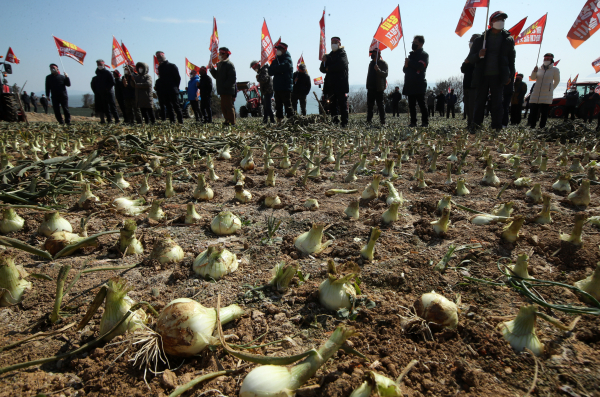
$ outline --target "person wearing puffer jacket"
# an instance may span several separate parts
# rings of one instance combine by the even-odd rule
[[[536,81],[534,89],[530,96],[530,105],[531,109],[529,126],[534,129],[541,112],[539,128],[544,128],[548,117],[549,107],[553,100],[553,93],[560,82],[560,70],[554,66],[554,54],[548,53],[544,55],[543,64],[541,68],[535,67],[530,77],[531,79]]]
[[[291,94],[293,90],[293,64],[291,56],[287,50],[288,46],[284,43],[279,43],[276,48],[277,50],[277,54],[276,58],[269,67],[268,72],[269,76],[273,76],[273,86],[276,109],[276,114],[277,122],[281,123],[283,119],[283,109],[285,108],[286,115],[288,118],[292,117],[294,113],[291,104]]]
[[[149,68],[147,64],[139,61],[136,65],[136,69],[138,73],[134,78],[136,93],[136,105],[147,125],[150,121],[153,125],[156,121],[153,107],[153,99],[152,90],[153,84],[152,77],[148,74]]]

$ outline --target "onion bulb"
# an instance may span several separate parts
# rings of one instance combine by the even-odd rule
[[[70,232],[73,230],[71,224],[65,219],[61,217],[58,211],[54,212],[49,212],[44,215],[44,220],[38,228],[38,233],[43,235],[49,237],[55,232],[63,231]]]
[[[575,191],[569,194],[567,198],[573,204],[577,206],[587,206],[591,203],[590,186],[590,180],[586,179],[583,179],[579,188]]]
[[[501,235],[503,239],[511,243],[513,243],[517,240],[519,236],[519,232],[525,220],[523,216],[518,215],[514,217],[512,222],[505,227]]]
[[[193,193],[193,197],[199,200],[205,201],[209,201],[214,197],[214,193],[212,189],[208,185],[205,181],[205,176],[202,174],[198,174],[197,187]]]
[[[217,156],[217,159],[225,160],[229,160],[231,157],[229,145],[224,146],[219,152]]]
[[[347,207],[344,212],[348,217],[358,220],[359,218],[359,202],[356,200],[352,201],[351,201]]]
[[[197,222],[202,219],[198,213],[197,214],[195,207],[193,203],[187,203],[186,210],[185,220],[185,224],[193,224]]]
[[[576,214],[575,215],[575,223],[572,231],[570,235],[568,234],[560,234],[560,239],[564,241],[569,242],[576,246],[581,246],[583,243],[582,239],[583,227],[587,219],[585,213],[581,212]]]
[[[512,273],[517,276],[525,279],[529,279],[531,278],[528,272],[528,262],[529,258],[526,253],[518,254],[516,264],[508,266]]]
[[[138,191],[139,194],[143,196],[147,194],[149,192],[150,188],[148,181],[149,175],[147,175],[149,174],[145,175],[142,183]]]
[[[585,170],[583,166],[582,166],[579,158],[573,158],[572,164],[569,169],[568,171],[572,173],[583,173]]]
[[[237,184],[239,182],[244,182],[245,178],[241,169],[235,169],[234,171],[234,175],[232,180],[234,184]]]
[[[282,205],[281,201],[279,197],[280,196],[274,195],[276,196],[266,196],[264,199],[264,205],[268,208],[280,208]]]
[[[319,253],[331,244],[331,240],[323,244],[321,242],[323,235],[324,224],[316,223],[311,226],[310,231],[304,233],[298,236],[294,241],[295,246],[302,254],[307,255]]]
[[[16,266],[12,257],[6,255],[0,256],[0,308],[17,304],[22,301],[24,292],[27,289],[31,289],[32,283],[24,279],[29,274],[20,266]]]
[[[127,219],[125,222],[124,227],[120,230],[120,234],[118,246],[119,251],[125,255],[142,254],[144,250],[142,243],[135,237],[135,233],[137,229],[136,222],[132,219]]]
[[[124,179],[123,174],[122,172],[116,172],[115,175],[114,179],[114,183],[120,188],[122,189],[126,189],[131,186],[130,185],[129,182],[128,182]]]
[[[496,175],[492,166],[487,166],[486,168],[484,177],[483,177],[481,182],[485,185],[493,186],[497,186],[500,184],[500,180]]]
[[[399,219],[398,213],[398,209],[401,203],[395,202],[390,205],[390,206],[382,215],[382,217],[383,223],[387,225]]]
[[[24,219],[19,216],[14,210],[13,208],[9,207],[3,210],[3,218],[0,222],[0,233],[7,234],[12,232],[21,230],[24,226]]]
[[[352,280],[360,273],[360,268],[355,264],[351,262],[337,269],[333,260],[329,258],[328,263],[328,278],[322,282],[319,287],[319,299],[321,304],[329,310],[337,311],[344,308],[349,310],[353,307],[356,296],[356,292]]]
[[[382,178],[382,176],[380,175],[375,175],[374,174],[373,179],[369,185],[367,185],[361,195],[362,199],[372,199],[377,198],[379,191],[379,185]]]
[[[238,263],[236,255],[232,253],[221,245],[214,245],[209,247],[197,256],[193,263],[193,269],[195,273],[205,278],[209,277],[215,280],[217,280],[230,273],[234,272],[238,267]]]
[[[492,215],[494,215],[502,217],[510,217],[513,211],[514,211],[512,207],[513,207],[514,203],[512,202],[507,202],[499,205],[494,209],[491,212]]]
[[[552,186],[553,189],[558,191],[562,191],[568,193],[572,192],[571,191],[571,187],[569,181],[571,179],[571,175],[567,173],[568,174],[561,174],[558,179]]]
[[[458,324],[458,309],[456,304],[443,296],[432,291],[432,292],[423,294],[414,304],[414,307],[418,316],[430,322],[441,325],[450,329],[455,329]]]
[[[235,186],[235,198],[242,203],[247,203],[251,201],[252,199],[252,195],[249,191],[244,189],[244,185],[243,182],[238,182]]]
[[[370,261],[374,259],[375,246],[376,240],[380,237],[381,233],[380,229],[376,227],[372,227],[370,233],[369,239],[367,244],[361,249],[360,253],[361,257]]]
[[[476,225],[487,225],[493,223],[505,221],[508,219],[506,217],[488,214],[478,214],[476,215],[475,215],[470,218],[470,222]]]
[[[586,278],[582,280],[575,282],[574,285],[578,288],[589,294],[597,300],[600,301],[600,261],[592,274]],[[591,303],[589,298],[582,296],[582,300]]]
[[[85,189],[82,193],[78,201],[77,206],[81,208],[85,205],[86,202],[96,202],[100,201],[98,197],[94,195],[91,191],[89,182],[85,184]]]
[[[269,167],[267,170],[267,175],[265,183],[266,186],[271,186],[271,187],[275,186],[276,181],[276,177],[275,170],[273,167]]]
[[[551,197],[547,194],[543,194],[542,199],[543,199],[543,203],[541,212],[537,214],[536,218],[534,220],[535,223],[542,224],[547,224],[552,223],[551,212]]]
[[[160,264],[172,263],[176,263],[180,261],[184,258],[184,252],[182,248],[174,241],[168,236],[162,238],[155,242],[153,249],[150,255],[150,259],[158,260]]]
[[[521,306],[515,319],[500,324],[499,327],[504,337],[517,352],[521,352],[526,348],[530,349],[535,355],[541,355],[544,349],[544,345],[539,340],[536,334],[536,308],[533,304],[528,306]]]
[[[437,208],[438,213],[442,213],[442,212],[444,208],[449,208],[447,209],[451,210],[451,196],[447,195],[445,195],[438,201]]]
[[[466,188],[465,184],[466,182],[464,178],[460,178],[457,180],[456,191],[457,196],[464,196],[470,194],[470,191]]]
[[[440,235],[446,233],[448,229],[451,222],[449,218],[450,214],[450,210],[449,208],[445,208],[442,210],[442,214],[440,218],[436,221],[432,221],[431,224],[436,234]]]
[[[404,202],[404,201],[402,193],[398,193],[398,192],[390,181],[385,181],[383,184],[387,187],[388,191],[388,195],[386,199],[386,201],[387,205],[391,205],[392,203],[397,202],[401,204],[401,206]]]
[[[101,319],[99,331],[101,335],[109,331],[116,325],[135,303],[127,294],[131,288],[124,279],[116,277],[108,281],[107,286],[107,290],[105,306],[105,310]],[[146,322],[146,314],[142,309],[138,309],[134,314],[129,316],[116,330],[104,337],[106,341],[123,334],[129,331],[133,331],[143,327]]]
[[[125,198],[118,198],[112,201],[113,207],[115,207],[117,211],[126,215],[133,216],[139,215],[147,210],[150,206],[144,206],[145,200],[143,199],[138,199],[132,200]]]
[[[241,160],[240,165],[241,169],[245,171],[253,170],[255,166],[255,164],[253,160],[253,157],[252,152],[249,146],[245,146],[244,152],[246,152],[245,157]]]
[[[172,173],[173,172],[169,171],[166,174],[166,180],[165,197],[168,198],[175,196],[175,192],[173,188],[173,180]]]
[[[211,222],[211,229],[215,234],[220,235],[230,235],[234,233],[241,228],[241,221],[237,216],[232,213],[228,211],[224,211],[219,213]]]
[[[165,218],[165,214],[163,210],[162,210],[160,206],[163,202],[163,200],[161,199],[156,199],[152,201],[151,207],[147,218],[155,221],[159,221]]]
[[[315,199],[307,199],[304,204],[304,207],[310,210],[310,211],[314,211],[318,210],[319,206],[319,204],[317,200]]]
[[[533,184],[535,185],[531,189],[526,192],[526,197],[530,198],[531,199],[533,203],[538,204],[542,202],[542,197],[541,184],[537,183]]]

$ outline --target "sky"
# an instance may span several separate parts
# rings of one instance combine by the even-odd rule
[[[134,60],[150,64],[155,50],[164,51],[168,59],[178,65],[183,77],[185,57],[197,65],[207,65],[209,58],[209,39],[212,32],[212,17],[216,17],[221,46],[227,46],[232,53],[231,58],[236,67],[238,81],[255,81],[255,74],[249,67],[251,60],[260,59],[260,33],[264,17],[274,42],[281,36],[295,63],[302,53],[311,78],[320,77],[318,55],[319,31],[318,24],[325,6],[327,47],[331,36],[339,36],[348,54],[351,85],[364,85],[369,61],[368,47],[382,17],[386,17],[397,7],[395,3],[350,0],[317,2],[310,0],[290,2],[276,1],[237,1],[196,2],[175,0],[141,1],[20,0],[7,2],[3,7],[3,29],[1,55],[11,46],[21,63],[13,66],[13,74],[8,77],[9,83],[21,86],[27,81],[26,92],[33,90],[40,96],[44,89],[44,80],[50,63],[58,63],[62,72],[66,69],[72,81],[71,94],[90,93],[90,80],[94,76],[95,60],[101,58],[110,64],[112,36],[125,43]],[[400,3],[402,23],[408,52],[414,35],[425,35],[425,49],[431,58],[426,77],[429,85],[452,76],[460,75],[460,65],[468,53],[468,42],[471,34],[484,31],[486,8],[477,9],[473,28],[460,38],[454,32],[464,4],[463,0],[411,0]],[[556,1],[491,0],[491,12],[500,9],[508,14],[505,28],[509,28],[528,15],[527,27],[549,11],[541,55],[551,51],[560,64],[562,82],[579,73],[579,79],[600,80],[600,74],[595,74],[591,64],[600,54],[600,34],[594,35],[575,51],[565,37],[586,0]],[[63,57],[64,69],[60,64],[52,35],[75,44],[87,51],[84,67],[70,58]],[[388,80],[390,85],[403,80],[404,47],[401,43],[395,50],[385,50],[382,54],[390,69]],[[521,45],[517,47],[516,69],[528,76],[536,64],[539,45]]]

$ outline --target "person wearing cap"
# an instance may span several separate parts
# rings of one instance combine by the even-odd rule
[[[219,61],[216,68],[213,66],[210,70],[211,75],[216,79],[217,93],[220,97],[221,101],[221,109],[224,119],[224,126],[235,125],[235,117],[234,100],[237,93],[236,90],[236,70],[229,58],[231,53],[227,47],[221,47],[219,50]]]
[[[65,123],[69,126],[71,119],[70,113],[68,109],[68,95],[66,87],[70,87],[71,83],[67,73],[61,76],[58,66],[55,64],[50,64],[50,74],[46,76],[45,85],[46,97],[50,98],[57,122],[61,125]],[[64,117],[64,122],[60,110],[61,107],[63,109]]]
[[[283,122],[283,111],[285,107],[286,116],[289,118],[294,115],[291,105],[291,94],[293,90],[293,62],[290,54],[287,50],[288,48],[287,44],[280,42],[276,48],[276,58],[271,64],[268,69],[268,74],[273,77],[273,86],[275,102],[277,123]]]
[[[95,108],[106,116],[106,121],[110,124],[112,121],[113,116],[116,124],[119,123],[119,119],[114,98],[114,88],[115,82],[113,76],[110,71],[106,69],[104,61],[100,59],[96,61],[97,67],[95,72],[96,76],[92,81],[92,89],[95,94]],[[101,122],[103,125],[104,121],[101,117]]]
[[[507,14],[501,11],[497,11],[490,16],[489,23],[491,27],[480,37],[474,40],[469,55],[465,61],[474,65],[474,69],[471,86],[477,90],[474,108],[473,122],[475,127],[482,126],[488,93],[491,93],[491,114],[492,118],[491,127],[497,132],[502,129],[504,112],[503,103],[504,87],[512,83],[515,73],[515,57],[516,57],[514,40],[510,32],[504,28]]]
[[[383,95],[386,88],[386,79],[388,75],[388,66],[386,62],[381,59],[381,53],[379,49],[371,50],[370,52],[371,61],[369,65],[366,83],[367,95],[367,124],[372,122],[374,106],[376,101],[381,125],[385,125],[385,108],[383,99]]]
[[[448,120],[451,112],[452,114],[452,118],[455,118],[455,106],[457,102],[457,95],[455,94],[455,90],[451,88],[450,92],[446,94],[446,117]]]
[[[331,52],[323,56],[320,66],[321,73],[325,74],[323,92],[330,102],[329,108],[335,124],[339,123],[338,116],[341,112],[341,126],[346,127],[348,123],[348,112],[347,95],[349,92],[349,77],[348,58],[345,49],[341,44],[341,39],[338,37],[331,37]]]
[[[48,100],[44,93],[43,95],[42,93],[42,97],[40,99],[40,104],[42,105],[45,114],[48,114]]]
[[[133,125],[136,121],[138,124],[142,124],[141,111],[138,109],[136,101],[136,92],[134,76],[135,71],[131,68],[126,66],[124,69],[124,76],[122,79],[123,93],[124,109],[122,109],[124,114],[125,122]]]
[[[391,101],[392,107],[392,117],[397,116],[395,117],[399,117],[399,103],[402,98],[402,95],[400,91],[400,87],[396,86],[393,92],[392,92],[388,95],[388,99]]]
[[[473,123],[474,104],[476,99],[476,89],[472,87],[472,81],[474,69],[475,67],[473,63],[468,62],[466,59],[461,66],[461,71],[463,74],[463,95],[464,111],[467,121],[467,126],[468,128],[472,127]],[[469,44],[469,49],[471,49],[474,41],[482,35],[477,34],[473,34],[470,39]]]
[[[115,96],[118,105],[123,115],[124,121],[126,123],[130,122],[126,116],[124,100],[123,83],[121,76],[121,74],[117,69],[112,72],[114,78],[115,84],[114,88]]]
[[[198,84],[198,87],[200,91],[200,111],[203,123],[212,123],[212,98],[213,86],[212,79],[207,73],[207,68],[203,65],[200,69],[200,76]]]
[[[560,82],[560,72],[558,68],[554,66],[554,55],[550,53],[544,54],[543,64],[541,68],[535,67],[532,72],[530,78],[536,81],[534,89],[530,97],[530,102],[531,112],[529,120],[529,126],[535,129],[538,118],[540,119],[539,127],[543,129],[546,125],[550,105],[553,100],[553,93]]]
[[[163,95],[164,103],[166,110],[166,115],[170,118],[171,123],[175,123],[175,114],[177,117],[177,121],[181,124],[183,124],[183,114],[181,108],[179,97],[181,78],[178,68],[175,64],[169,62],[166,57],[163,51],[157,51],[155,54],[159,63],[158,72],[161,80],[160,89]]]
[[[256,77],[261,93],[261,100],[263,107],[263,123],[266,124],[270,120],[271,124],[275,122],[274,115],[271,102],[273,97],[273,84],[272,77],[268,75],[269,67],[268,63],[261,67],[259,61],[252,61],[250,66],[256,73]]]
[[[412,50],[409,55],[405,60],[403,71],[405,75],[403,94],[408,97],[410,117],[410,127],[417,127],[417,121],[416,105],[418,104],[421,112],[422,122],[422,127],[427,127],[429,113],[425,101],[425,95],[427,88],[426,72],[429,62],[429,56],[423,49],[425,38],[421,35],[415,35],[412,44]]]
[[[196,70],[194,69],[190,71],[190,78],[188,82],[187,92],[188,100],[193,110],[196,122],[201,122],[201,116],[199,104],[199,98],[200,94],[199,89],[199,82],[200,80]]]
[[[527,84],[523,82],[523,74],[519,73],[516,76],[514,84],[514,90],[511,97],[510,114],[510,125],[519,125],[521,121],[522,117],[522,108],[524,103],[524,99],[527,92]]]
[[[571,114],[571,120],[575,120],[577,107],[579,100],[579,93],[576,86],[572,85],[566,94],[566,99],[564,119],[566,121]]]
[[[298,67],[298,69],[293,75],[292,107],[297,114],[297,106],[299,101],[300,103],[301,114],[305,117],[307,113],[306,110],[306,99],[312,88],[311,79],[307,72],[306,65],[302,62]]]

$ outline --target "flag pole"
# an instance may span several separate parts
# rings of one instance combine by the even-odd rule
[[[60,52],[57,47],[58,56],[59,54],[59,59],[61,63],[62,69],[63,67],[63,72],[66,73],[66,68],[65,70],[64,65],[62,61],[62,56],[61,58]],[[52,35],[53,39],[54,39],[55,36]],[[56,43],[55,44],[56,46]]]
[[[541,47],[543,40],[543,36],[545,32],[545,27],[547,23],[547,14],[549,13],[546,13],[546,19],[544,23],[544,31],[542,33],[542,39],[540,43],[540,48],[539,46],[538,54],[536,62],[536,66],[537,66],[539,62],[539,58],[541,51]]]
[[[486,18],[485,23],[484,36],[483,49],[487,48],[486,47],[487,29],[489,16],[490,2],[489,0],[488,3]]]
[[[405,58],[407,58],[406,46],[405,41],[405,36],[403,31],[403,27],[401,25],[402,31],[402,37],[404,46]],[[399,3],[398,5],[399,13],[401,19],[401,13]]]

